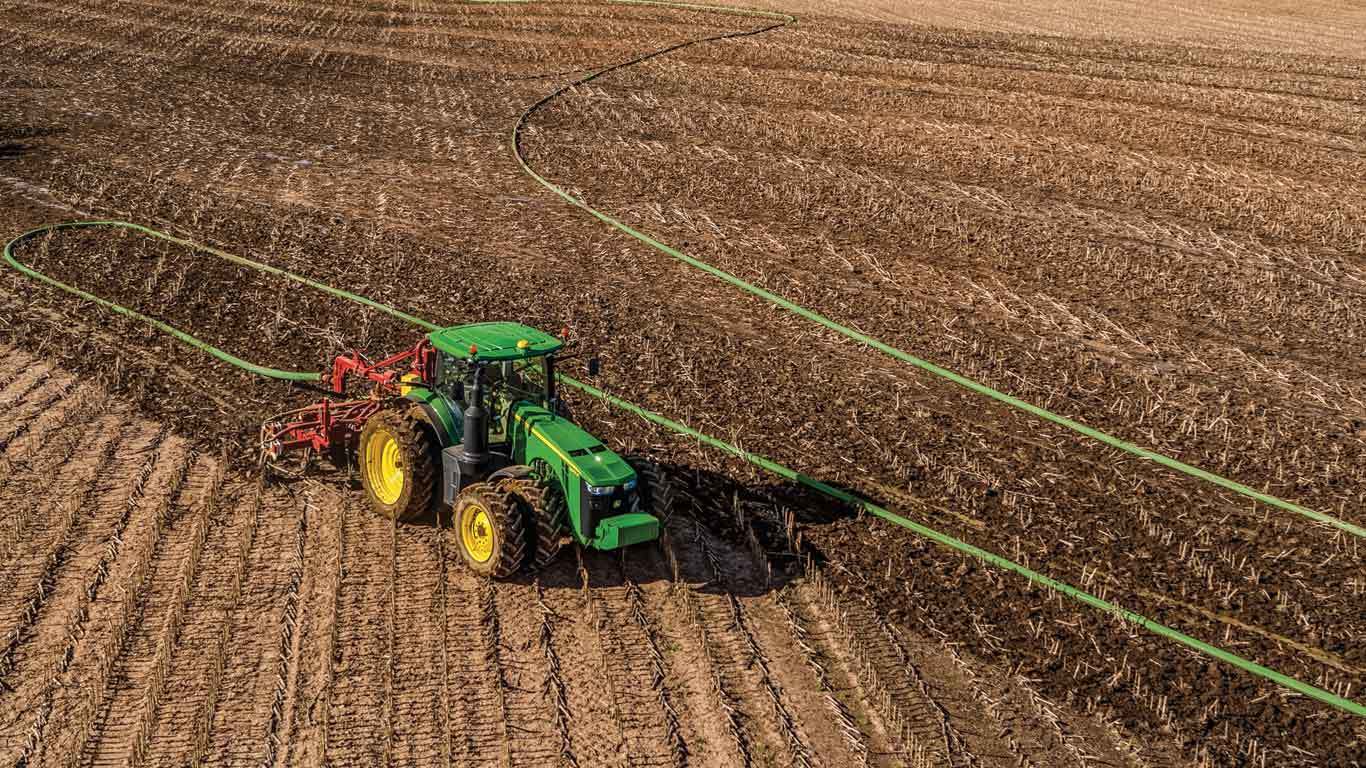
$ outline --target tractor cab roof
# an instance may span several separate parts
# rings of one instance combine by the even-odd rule
[[[552,335],[529,326],[511,322],[488,322],[449,327],[431,332],[428,337],[433,346],[442,352],[465,359],[473,358],[479,361],[497,362],[538,357],[553,353],[563,347],[563,342]]]

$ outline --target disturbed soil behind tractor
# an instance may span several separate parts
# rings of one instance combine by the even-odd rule
[[[1074,765],[1353,765],[1366,749],[1366,725],[877,521],[858,518],[594,401],[573,399],[574,416],[617,449],[648,452],[669,465],[692,501],[663,546],[618,559],[569,555],[537,581],[484,585],[463,574],[440,528],[392,528],[362,509],[348,477],[330,473],[263,490],[245,470],[260,421],[317,394],[244,375],[153,332],[6,271],[0,273],[0,335],[11,344],[0,392],[4,504],[13,504],[0,704],[7,750],[30,763],[184,762],[198,750],[224,762],[579,764]],[[684,41],[759,26],[745,17],[661,8],[573,4],[65,1],[0,4],[11,56],[0,78],[0,201],[5,233],[72,218],[126,218],[331,283],[442,324],[507,318],[570,334],[604,361],[604,388],[1275,669],[1350,698],[1366,690],[1366,569],[1356,538],[1114,452],[853,345],[607,229],[525,178],[510,157],[509,131],[523,109],[581,73]],[[521,143],[534,168],[592,204],[700,258],[920,356],[1119,436],[1360,525],[1366,520],[1366,151],[1361,60],[1304,52],[1333,35],[1306,18],[1301,38],[1260,25],[1214,49],[1145,33],[1142,41],[1032,35],[1049,24],[981,25],[984,3],[963,3],[963,27],[814,16],[764,35],[682,48],[574,89],[532,114]],[[417,331],[389,318],[143,235],[90,229],[31,239],[15,255],[57,278],[163,319],[256,363],[314,371],[340,350],[400,351]]]
[[[678,471],[685,498],[659,544],[623,553],[569,555],[533,578],[493,584],[463,570],[446,525],[396,526],[368,511],[354,481],[341,473],[267,488],[105,392],[16,349],[5,348],[0,370],[1,504],[9,512],[1,540],[4,644],[0,649],[0,747],[8,764],[497,765],[729,765],[796,758],[832,765],[936,765],[970,756],[1004,766],[994,755],[1069,754],[1084,737],[1087,750],[1121,765],[1131,748],[1098,717],[1055,712],[1025,680],[1003,692],[998,670],[961,657],[952,645],[896,629],[868,605],[838,596],[814,568],[801,580],[734,545],[736,513],[710,508],[728,492],[753,515],[755,502],[727,478]]]

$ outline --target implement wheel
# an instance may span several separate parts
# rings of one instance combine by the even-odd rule
[[[419,518],[431,508],[436,473],[434,440],[428,427],[407,408],[399,407],[381,411],[366,421],[360,436],[358,458],[362,484],[372,507],[380,514],[400,522],[407,522]]]
[[[507,489],[500,484],[474,483],[462,490],[456,501],[453,516],[459,550],[464,561],[475,573],[492,578],[505,578],[514,574],[521,568],[526,557],[527,537],[522,511]]]

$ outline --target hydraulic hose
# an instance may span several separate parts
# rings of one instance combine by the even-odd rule
[[[758,34],[796,23],[795,17],[776,12],[752,11],[749,15],[780,20],[775,24],[752,30],[718,35],[685,42],[620,63],[593,71],[557,89],[526,109],[512,128],[511,142],[514,158],[525,173],[543,187],[602,222],[658,251],[772,304],[875,350],[966,389],[1109,446],[1271,506],[1333,527],[1360,538],[1366,538],[1366,528],[1283,499],[1114,436],[1005,393],[913,355],[845,325],[687,254],[595,208],[544,177],[532,168],[523,150],[522,133],[532,116],[564,93],[614,71],[693,44]],[[604,0],[612,4],[637,4],[737,12],[737,8],[709,9],[705,6],[667,2],[663,0]]]
[[[969,389],[1121,449],[1258,500],[1331,525],[1360,537],[1366,535],[1362,528],[1298,506],[1120,440],[997,391],[901,351],[691,257],[591,207],[535,173],[521,152],[521,131],[533,113],[566,91],[612,71],[699,42],[752,35],[797,22],[793,16],[774,12],[660,0],[605,0],[607,4],[656,6],[766,18],[780,22],[760,29],[725,34],[683,43],[594,72],[550,94],[525,111],[512,129],[513,150],[520,167],[541,185],[600,220],[662,252],[800,316]],[[1366,706],[1281,673],[1180,632],[1058,580],[902,516],[766,458],[672,420],[560,373],[560,381],[594,398],[834,499],[865,511],[940,544],[1027,579],[1091,607],[1106,612],[1205,655],[1353,715],[1366,718]],[[319,373],[282,370],[253,364],[162,321],[57,280],[21,263],[13,254],[14,246],[43,234],[67,229],[102,227],[127,229],[214,255],[236,265],[283,278],[391,316],[430,331],[441,326],[385,304],[275,267],[133,223],[117,221],[79,221],[47,225],[24,233],[6,243],[3,254],[6,263],[28,277],[155,328],[234,367],[262,376],[288,381],[318,381]],[[529,0],[466,0],[473,3],[522,4]]]
[[[1011,572],[1093,608],[1101,610],[1217,660],[1348,713],[1366,718],[1365,706],[1202,641],[1056,579],[903,516],[767,458],[673,420],[561,373],[559,381],[611,406],[744,461],[776,475],[909,530],[936,543],[974,557],[994,567]],[[132,223],[116,221],[84,221],[50,225],[26,232],[5,244],[3,259],[23,274],[119,314],[146,323],[230,365],[255,374],[288,381],[315,381],[320,374],[273,369],[247,362],[166,323],[54,279],[21,263],[13,254],[14,246],[46,232],[89,227],[106,227],[132,230],[211,254],[240,266],[280,277],[339,298],[359,304],[430,331],[443,327],[385,304],[275,267]]]

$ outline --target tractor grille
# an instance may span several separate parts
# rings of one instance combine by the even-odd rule
[[[618,515],[638,511],[638,496],[634,490],[628,491],[618,485],[610,495],[595,496],[588,493],[584,484],[581,491],[583,502],[581,508],[585,513],[581,515],[580,526],[580,533],[586,541],[594,536],[597,525],[601,520]]]

